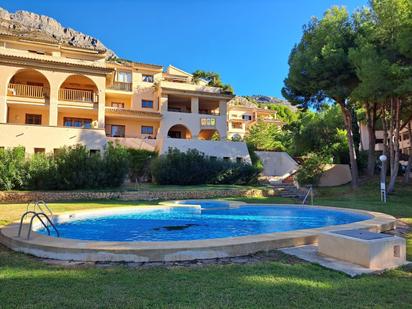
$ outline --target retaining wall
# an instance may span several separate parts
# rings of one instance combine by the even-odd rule
[[[34,191],[22,192],[14,191],[0,192],[0,203],[25,203],[36,200],[43,200],[47,202],[56,201],[90,200],[107,199],[132,200],[167,200],[190,199],[198,199],[222,197],[260,197],[273,195],[272,191],[260,189],[243,189],[216,190],[186,191],[117,191],[107,192],[85,191]]]

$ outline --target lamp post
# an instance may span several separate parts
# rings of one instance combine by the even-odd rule
[[[386,203],[386,165],[387,156],[383,154],[383,155],[380,156],[379,159],[381,162],[381,167],[380,186],[380,191],[381,201],[385,203]]]

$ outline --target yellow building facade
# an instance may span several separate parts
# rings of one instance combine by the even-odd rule
[[[115,141],[125,146],[165,152],[163,145],[173,146],[173,140],[184,140],[177,144],[184,148],[195,148],[199,141],[204,141],[200,148],[206,149],[207,155],[248,160],[247,149],[238,143],[227,144],[227,102],[234,96],[224,92],[219,88],[209,87],[205,81],[195,81],[192,75],[170,65],[165,71],[162,66],[115,59],[106,60],[106,51],[80,48],[47,42],[35,41],[0,34],[0,147],[24,146],[28,154],[38,152],[50,153],[61,147],[81,144],[93,151],[102,151],[108,141]],[[225,151],[215,151],[219,142],[226,145]]]
[[[276,111],[264,108],[260,108],[256,105],[249,102],[245,99],[240,101],[236,98],[233,100],[228,102],[228,106],[227,121],[228,133],[227,135],[229,139],[243,139],[248,133],[251,127],[257,123],[260,122],[271,124],[276,124],[280,129],[283,125],[283,122],[279,119],[278,119]]]

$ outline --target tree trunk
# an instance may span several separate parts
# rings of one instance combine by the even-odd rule
[[[358,172],[357,160],[355,147],[354,144],[353,134],[352,129],[352,118],[351,111],[346,107],[344,103],[339,103],[344,118],[344,122],[347,133],[347,135],[349,150],[350,165],[352,178],[352,188],[356,189],[357,188],[359,187]]]
[[[411,121],[409,121],[408,124],[409,145],[409,154],[408,163],[405,172],[404,179],[404,183],[407,184],[409,183],[410,179],[410,175],[412,167],[412,130]]]
[[[388,126],[386,116],[386,104],[383,104],[382,107],[382,114],[383,134],[383,155],[385,155],[388,159],[389,154],[388,153]],[[387,167],[388,162],[387,160],[383,162],[381,167],[383,170],[382,175],[386,176],[385,177],[385,181],[386,181]]]
[[[366,105],[367,128],[369,137],[368,154],[367,172],[367,176],[372,177],[374,176],[375,172],[375,166],[376,160],[375,151],[376,137],[375,133],[376,111],[376,103],[374,103],[370,104],[369,101]]]
[[[399,165],[400,149],[399,145],[400,133],[400,116],[401,102],[399,98],[396,98],[394,105],[394,116],[393,125],[394,125],[392,138],[393,150],[394,157],[392,161],[391,173],[391,177],[388,189],[388,193],[394,192],[395,185],[399,170]]]

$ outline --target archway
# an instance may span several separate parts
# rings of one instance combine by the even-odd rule
[[[98,89],[95,83],[89,78],[85,76],[81,75],[71,75],[63,82],[59,89],[59,100],[75,102],[98,103]]]
[[[220,135],[218,131],[219,130],[213,129],[201,129],[198,135],[199,140],[220,140]]]
[[[32,69],[23,69],[18,71],[13,75],[8,84],[7,93],[8,96],[25,97],[39,99],[44,99],[49,98],[50,88],[50,84],[47,78],[41,73],[36,70]]]
[[[192,137],[192,135],[189,129],[183,125],[179,124],[171,127],[168,131],[168,137],[172,138],[183,139],[191,139]]]

